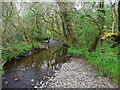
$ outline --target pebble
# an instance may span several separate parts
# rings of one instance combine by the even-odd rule
[[[34,80],[35,79],[31,79],[32,83]]]
[[[9,81],[5,81],[5,84],[9,83],[7,82]]]
[[[36,86],[39,86],[40,85],[39,82],[36,82]]]
[[[29,68],[26,68],[27,71]]]
[[[34,84],[30,85],[33,87],[34,87]]]
[[[18,78],[15,78],[15,81],[18,81]]]
[[[20,69],[24,71],[26,70],[24,69]]]
[[[48,81],[48,87],[51,88],[98,88],[96,87],[103,88],[115,88],[116,86],[111,80],[103,76],[99,77],[101,76],[97,76],[98,71],[94,68],[96,67],[93,67],[89,65],[89,66],[84,63],[79,62],[81,61],[76,60],[72,60],[69,62],[64,63],[59,71],[55,71],[55,77],[50,78]],[[43,86],[44,88],[44,85]]]
[[[34,86],[34,88],[37,88],[37,86]]]

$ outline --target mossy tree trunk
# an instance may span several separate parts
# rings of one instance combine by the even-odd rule
[[[118,3],[118,29],[120,33],[120,0]]]
[[[98,13],[98,20],[97,24],[98,28],[98,33],[97,37],[96,37],[94,42],[93,43],[91,47],[88,51],[90,51],[91,52],[96,50],[98,43],[101,43],[100,40],[102,34],[103,34],[104,27],[105,17],[104,19],[105,14],[104,5],[104,0],[100,0],[99,4]]]
[[[74,21],[73,16],[74,18],[73,14],[74,10],[74,3],[72,2],[59,2],[57,3],[59,7],[59,11],[61,15],[62,24],[63,32],[64,35],[67,42],[70,44],[69,41],[73,42],[72,43],[72,45],[74,45],[76,40],[75,32],[74,31],[74,27],[73,29],[74,25]]]

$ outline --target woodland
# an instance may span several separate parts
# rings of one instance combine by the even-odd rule
[[[5,64],[7,62],[17,58],[20,55],[22,55],[31,50],[37,49],[41,43],[41,41],[46,40],[44,39],[49,38],[57,41],[64,42],[68,47],[68,51],[67,53],[73,56],[81,58],[87,60],[87,63],[92,65],[96,67],[100,71],[99,75],[105,75],[106,77],[110,77],[115,83],[119,84],[120,75],[119,70],[119,62],[120,50],[119,52],[120,44],[120,2],[116,1],[112,2],[112,0],[108,0],[107,2],[103,0],[100,0],[100,2],[2,2],[2,14],[0,17],[0,25],[2,26],[0,29],[0,38],[1,36],[0,49],[2,58],[1,61],[2,61],[1,65]],[[4,75],[4,68],[3,70],[1,66],[1,70],[0,73]]]

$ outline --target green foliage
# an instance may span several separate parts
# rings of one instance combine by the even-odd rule
[[[101,71],[99,71],[97,75],[98,76],[103,76],[105,74]]]
[[[100,17],[104,18],[105,19],[103,23],[104,23],[104,30],[103,28],[102,33],[107,32],[111,33],[112,21],[112,14],[110,5],[106,6],[106,8],[102,8],[94,7],[94,9],[96,9],[93,13],[90,8],[85,11],[79,11],[80,14],[75,16],[76,23],[75,25],[75,29],[77,34],[78,42],[76,44],[77,47],[72,47],[68,49],[68,52],[73,55],[79,57],[84,57],[87,61],[88,62],[98,68],[101,71],[98,74],[98,76],[106,75],[113,78],[113,79],[117,84],[118,82],[118,78],[120,78],[119,76],[118,69],[118,64],[119,62],[118,57],[120,57],[120,55],[114,54],[112,53],[116,53],[119,52],[118,49],[119,46],[114,48],[110,48],[111,45],[112,47],[113,41],[109,39],[108,39],[102,42],[102,45],[99,45],[98,43],[97,50],[94,52],[88,52],[89,49],[95,40],[99,33],[99,29],[102,24],[102,21],[100,24]],[[115,32],[117,32],[117,28],[118,24],[117,21],[117,17],[115,17]],[[105,11],[105,14],[101,12]],[[117,12],[117,10],[114,11]]]
[[[22,43],[17,45],[12,45],[8,47],[4,47],[5,49],[2,53],[2,57],[4,61],[11,60],[9,59],[16,58],[20,55],[24,55],[24,54],[32,49],[32,45],[27,43],[26,44]],[[39,47],[39,43],[36,41],[34,41],[34,48],[38,48]]]
[[[36,41],[34,41],[34,48],[39,48],[40,42]]]
[[[0,64],[1,62],[0,67],[0,76],[4,74],[2,67],[2,60],[1,51],[3,50],[0,50]],[[1,46],[0,46],[1,49],[3,47]]]
[[[115,55],[111,53],[118,52],[118,48],[117,47],[115,48],[111,48],[107,47],[110,45],[106,44],[102,46],[104,46],[105,47],[99,46],[99,47],[96,52],[90,52],[86,51],[81,48],[82,49],[79,49],[72,47],[68,49],[68,52],[74,55],[74,56],[81,57],[79,56],[84,56],[89,63],[95,66],[99,69],[101,73],[98,73],[98,75],[102,75],[106,74],[107,76],[112,77],[115,82],[118,83],[119,74],[118,71],[118,65],[119,63],[118,56],[120,56],[120,55]]]
[[[4,72],[2,67],[0,67],[0,76],[5,74],[4,73]]]
[[[106,33],[111,33],[112,21],[112,9],[110,5],[106,5],[105,8],[99,8],[99,4],[87,2],[85,2],[83,6],[85,5],[85,7],[83,7],[79,10],[78,11],[76,10],[77,13],[67,12],[64,12],[65,15],[67,13],[67,15],[59,16],[60,12],[59,13],[59,8],[56,8],[56,18],[54,14],[55,13],[52,7],[52,6],[46,3],[48,9],[45,9],[45,4],[39,3],[27,3],[22,5],[27,7],[26,5],[30,6],[32,8],[30,9],[26,9],[19,13],[23,15],[21,15],[21,20],[19,17],[18,19],[18,14],[10,16],[14,17],[13,16],[15,17],[9,21],[5,21],[8,23],[3,24],[4,32],[2,35],[3,46],[5,50],[2,53],[2,57],[4,61],[11,60],[12,58],[16,58],[20,55],[24,54],[32,49],[32,45],[28,43],[30,43],[30,41],[34,43],[34,48],[38,48],[39,47],[39,43],[34,40],[40,40],[44,38],[49,37],[53,39],[58,40],[62,38],[65,39],[63,31],[62,20],[63,17],[68,24],[69,25],[65,25],[66,35],[71,33],[70,38],[75,37],[76,42],[74,43],[76,47],[73,47],[69,48],[68,52],[78,57],[82,57],[86,58],[89,62],[101,70],[98,74],[98,76],[105,75],[103,74],[108,74],[108,76],[113,77],[114,81],[117,82],[118,78],[118,62],[119,62],[118,58],[120,55],[112,54],[118,52],[118,48],[117,47],[113,48],[110,48],[113,42],[109,39],[103,41],[103,44],[98,46],[96,51],[94,52],[88,52],[94,42],[96,37],[100,34],[100,30],[102,26],[103,30],[101,30],[101,33],[108,32]],[[117,19],[119,17],[115,16],[115,22],[114,31],[116,34],[118,25]],[[72,39],[70,39],[71,41],[67,41],[72,45],[72,43]],[[8,8],[8,12],[7,9],[5,13],[10,12]],[[2,20],[9,20],[7,16],[6,15],[7,18]],[[68,32],[68,30],[72,31],[69,33]],[[19,22],[15,22],[17,21],[21,21],[21,23]],[[27,40],[29,36],[30,40]],[[3,16],[8,14],[3,14]],[[45,22],[47,21],[51,23],[49,23]],[[117,12],[117,9],[114,11]],[[102,23],[102,19],[104,19],[103,21]],[[67,7],[67,2],[66,5]],[[59,23],[56,22],[58,21]],[[72,25],[73,27],[70,26]],[[0,71],[2,70],[1,68]]]

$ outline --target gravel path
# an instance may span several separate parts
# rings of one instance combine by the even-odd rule
[[[60,70],[55,73],[55,77],[51,79],[49,79],[49,86],[47,87],[52,88],[115,88],[115,86],[113,82],[110,81],[112,80],[106,79],[108,78],[98,76],[98,71],[93,67],[84,63],[82,60],[74,58],[72,58],[72,60],[63,64]]]

